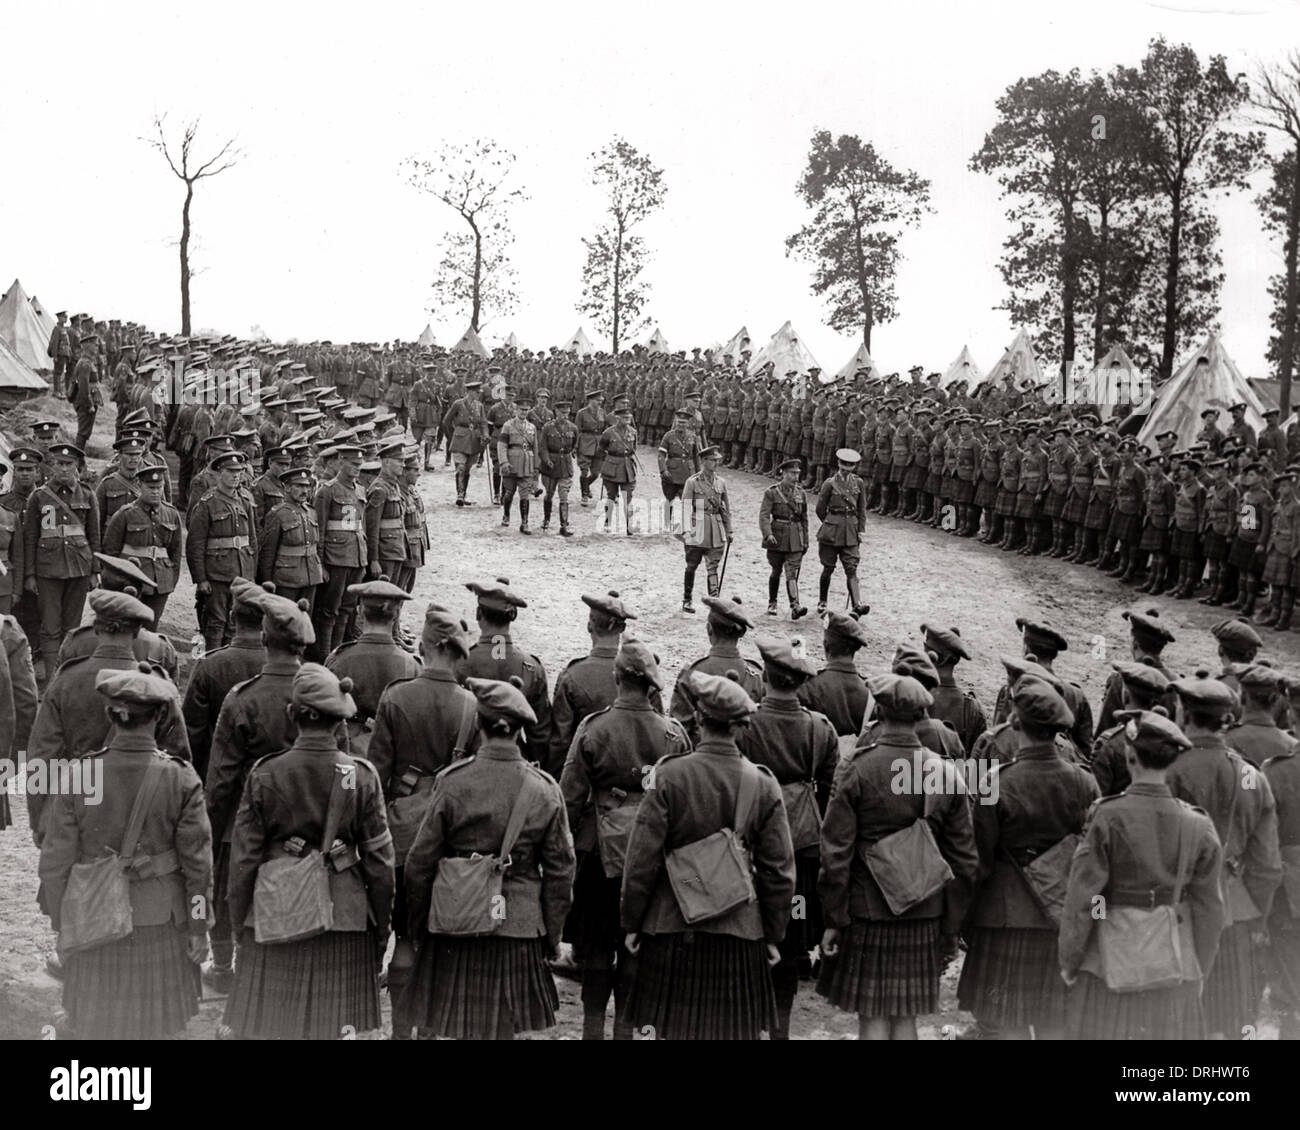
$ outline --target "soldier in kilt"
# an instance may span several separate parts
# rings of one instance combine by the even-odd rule
[[[523,727],[538,722],[515,677],[509,682],[469,677],[464,683],[478,701],[479,746],[476,755],[454,762],[439,773],[427,813],[407,856],[405,870],[408,919],[417,956],[403,1001],[404,1012],[429,1035],[465,1039],[513,1039],[517,1032],[543,1030],[554,1026],[558,995],[546,959],[558,951],[563,924],[570,907],[576,861],[563,798],[558,784],[539,767],[523,760],[518,738]],[[429,915],[441,860],[479,855],[498,856],[512,823],[520,829],[509,851],[501,890],[505,901],[498,928],[491,934],[441,933]]]
[[[782,959],[771,969],[777,1016],[771,1039],[788,1040],[790,1014],[797,989],[800,967],[808,965],[810,951],[821,941],[822,925],[817,889],[820,851],[820,816],[828,800],[839,755],[838,736],[829,718],[800,705],[798,691],[816,672],[799,639],[791,641],[760,637],[756,642],[764,663],[764,693],[759,708],[736,739],[741,752],[751,761],[770,770],[782,789],[795,857],[794,911],[779,949]]]
[[[916,429],[904,410],[900,409],[891,441],[891,462],[889,476],[891,495],[894,504],[884,512],[890,517],[903,517],[907,510],[907,497],[905,491],[905,481],[912,462],[913,437]]]
[[[795,858],[781,790],[771,771],[746,759],[736,738],[757,707],[736,680],[695,670],[687,678],[701,740],[692,753],[661,757],[654,768],[654,788],[647,788],[629,840],[622,882],[621,913],[625,947],[638,961],[625,1016],[636,1027],[649,1026],[657,1040],[756,1040],[763,1030],[775,1030],[776,1012],[770,968],[781,959],[780,945],[789,927],[796,877]],[[748,845],[756,898],[692,925],[686,924],[664,866],[665,851],[707,837],[728,827],[736,829]]]
[[[930,499],[930,516],[927,524],[933,528],[938,528],[942,520],[945,501],[943,490],[944,454],[946,439],[941,420],[935,427],[928,440],[927,458],[928,464],[925,487]]]
[[[902,831],[924,816],[933,827],[938,849],[956,877],[958,889],[974,879],[978,865],[970,806],[952,764],[923,747],[915,728],[933,699],[914,678],[890,674],[870,678],[867,686],[875,698],[880,722],[843,767],[823,820],[818,891],[826,925],[820,946],[824,961],[816,990],[838,1008],[859,1013],[859,1039],[916,1039],[916,1016],[937,1011],[941,970],[956,951],[956,932],[962,907],[938,891],[900,916],[894,914],[871,872],[861,864],[859,852],[894,831]],[[895,788],[897,758],[912,766],[927,767],[931,761],[940,763],[923,775],[943,778],[943,791],[925,790],[919,778],[907,789]]]
[[[1024,530],[1024,543],[1019,550],[1020,555],[1037,555],[1045,541],[1042,528],[1042,500],[1047,487],[1048,456],[1042,446],[1038,424],[1027,421],[1024,427],[1024,445],[1021,456],[1020,479],[1015,502],[1015,515],[1017,522]]]
[[[98,805],[87,795],[63,791],[52,796],[40,849],[39,873],[45,907],[57,932],[70,906],[65,897],[73,867],[122,850],[137,798],[142,805],[137,838],[127,849],[136,858],[147,856],[151,865],[139,873],[130,870],[132,930],[125,938],[62,954],[64,965],[63,1003],[71,1035],[83,1040],[156,1039],[179,1036],[198,1010],[200,965],[207,953],[212,887],[212,835],[205,811],[201,781],[188,762],[158,750],[154,731],[165,710],[176,703],[176,687],[146,662],[124,670],[100,670],[94,682],[112,724],[105,749],[80,754],[101,760],[103,794]],[[148,609],[125,593],[113,593],[106,614],[148,621]]]
[[[1014,760],[989,770],[998,777],[995,804],[974,804],[974,826],[980,861],[979,874],[964,928],[967,950],[958,987],[959,1006],[977,1016],[981,1026],[998,1031],[1001,1038],[1061,1039],[1067,993],[1058,966],[1058,929],[1034,900],[1020,868],[1067,838],[1081,832],[1090,807],[1099,791],[1089,771],[1058,756],[1054,738],[1072,726],[1074,718],[1062,697],[1046,683],[1032,677],[1022,677],[1011,690],[1012,714],[1020,743]],[[1069,856],[1060,859],[1059,880],[1064,883],[1069,873]]]
[[[1295,593],[1297,561],[1300,556],[1300,502],[1296,497],[1296,475],[1289,471],[1274,476],[1273,483],[1277,498],[1271,517],[1265,562],[1262,578],[1263,582],[1271,586],[1270,606],[1267,612],[1255,621],[1262,626],[1273,626],[1275,631],[1287,631],[1290,626]]]
[[[1174,518],[1171,534],[1170,555],[1178,567],[1178,584],[1173,594],[1177,600],[1193,596],[1204,567],[1201,546],[1201,531],[1204,521],[1206,490],[1200,480],[1201,460],[1188,456],[1177,469],[1177,481],[1175,489]]]
[[[892,444],[894,405],[893,400],[885,400],[880,407],[872,439],[870,478],[870,494],[867,507],[874,512],[884,514],[892,508],[890,504],[889,476],[892,463]]]
[[[814,382],[809,381],[806,392],[803,411],[800,418],[801,429],[800,440],[800,454],[806,469],[804,485],[811,490],[816,477],[816,468],[814,462],[814,429],[817,412],[821,405],[813,399]]]
[[[785,459],[801,458],[802,436],[802,417],[807,402],[796,399],[791,395],[787,411],[784,417],[784,427],[781,452]]]
[[[981,447],[973,433],[972,420],[968,415],[957,416],[959,435],[957,442],[957,469],[954,484],[954,501],[958,508],[959,525],[958,534],[963,537],[972,537],[979,533],[980,509],[975,503],[978,482],[980,475]]]
[[[1208,561],[1210,592],[1200,603],[1215,606],[1235,601],[1237,585],[1236,570],[1229,561],[1240,502],[1240,493],[1229,477],[1227,458],[1217,458],[1205,464],[1213,478],[1206,491],[1201,530],[1201,547],[1204,558]]]
[[[956,499],[958,492],[959,433],[954,417],[951,413],[942,433],[944,442],[943,469],[941,480],[941,491],[947,506],[951,507],[947,514],[947,521],[941,523],[941,527],[951,534],[959,534],[961,529],[960,510],[957,506]]]
[[[919,406],[915,414],[917,419],[912,438],[911,460],[904,481],[904,490],[907,501],[903,515],[906,519],[918,522],[928,520],[931,514],[932,497],[928,491],[930,472],[930,446],[933,435],[933,409],[927,406]]]
[[[289,709],[296,731],[291,747],[258,760],[249,770],[231,839],[228,902],[232,921],[240,928],[238,959],[223,1022],[235,1037],[332,1040],[381,1027],[378,974],[389,939],[394,892],[394,854],[379,775],[368,761],[351,757],[337,749],[335,729],[356,712],[348,678],[341,681],[318,664],[303,664],[293,677]],[[271,860],[299,855],[310,849],[323,850],[329,858],[333,927],[297,942],[259,943],[252,923],[263,913],[254,892],[259,869]],[[290,600],[269,594],[261,599],[268,621],[310,635],[310,621]]]
[[[1273,509],[1273,497],[1264,484],[1265,464],[1256,460],[1242,466],[1242,488],[1239,506],[1234,523],[1232,545],[1228,559],[1229,564],[1238,570],[1240,591],[1237,600],[1230,605],[1245,617],[1253,616],[1265,560]]]
[[[1059,425],[1050,432],[1053,441],[1048,454],[1047,475],[1047,488],[1044,495],[1041,513],[1045,523],[1050,523],[1052,538],[1050,556],[1058,558],[1068,553],[1070,528],[1063,520],[1066,503],[1070,495],[1073,467],[1078,455],[1071,440],[1072,430],[1068,425]]]
[[[982,518],[984,530],[978,537],[979,542],[997,545],[1003,534],[1003,519],[997,512],[996,505],[1000,482],[1000,471],[1002,444],[998,435],[976,436],[980,443],[979,477],[975,491],[974,505]],[[981,418],[976,425],[982,432],[986,425]]]
[[[786,418],[789,410],[788,399],[782,391],[774,391],[769,401],[765,442],[764,462],[761,469],[762,473],[772,473],[776,465],[783,458],[783,436]]]
[[[1135,456],[1137,445],[1133,438],[1125,438],[1117,445],[1120,463],[1114,477],[1114,503],[1107,534],[1108,542],[1119,552],[1118,562],[1108,573],[1126,582],[1132,580],[1138,565],[1139,554],[1138,547],[1141,537],[1146,476],[1144,470],[1136,465]]]
[[[1149,554],[1149,567],[1147,580],[1138,590],[1156,595],[1163,593],[1169,579],[1169,560],[1174,513],[1176,490],[1167,472],[1163,456],[1153,455],[1146,459],[1146,488],[1144,494],[1145,503],[1142,530],[1138,544],[1138,551]]]
[[[1069,484],[1060,518],[1063,536],[1063,557],[1070,562],[1082,563],[1087,555],[1088,537],[1084,524],[1095,478],[1099,458],[1093,444],[1093,433],[1086,427],[1078,431],[1075,457],[1070,473]]]
[[[996,546],[1003,550],[1018,549],[1023,542],[1023,522],[1016,517],[1017,501],[1020,482],[1020,467],[1022,456],[1020,445],[1021,427],[1010,423],[1002,428],[1004,443],[1001,455],[999,471],[999,486],[994,510],[1003,521],[1003,536]]]
[[[1171,883],[1181,878],[1182,905],[1199,967],[1203,972],[1214,964],[1225,913],[1219,879],[1222,854],[1213,825],[1203,810],[1175,800],[1165,779],[1168,768],[1192,743],[1170,719],[1156,712],[1134,711],[1123,714],[1132,784],[1123,794],[1104,799],[1094,807],[1071,869],[1061,921],[1059,955],[1062,977],[1070,988],[1066,1008],[1066,1038],[1112,1040],[1184,1040],[1204,1038],[1200,979],[1188,980],[1173,987],[1120,993],[1107,988],[1099,958],[1097,934],[1103,928],[1095,912],[1099,896],[1109,905],[1151,906],[1151,891],[1171,892]],[[1179,870],[1184,855],[1188,864]]]
[[[1099,429],[1097,433],[1098,453],[1093,486],[1084,520],[1085,549],[1079,564],[1095,564],[1099,570],[1108,570],[1115,563],[1115,544],[1109,535],[1111,513],[1114,505],[1115,483],[1120,461],[1116,448],[1117,439],[1109,430]]]

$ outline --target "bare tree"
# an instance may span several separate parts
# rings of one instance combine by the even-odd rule
[[[508,213],[511,205],[528,199],[525,190],[508,184],[515,160],[514,154],[488,139],[468,145],[447,144],[431,159],[409,158],[403,163],[410,185],[431,195],[457,213],[470,230],[460,236],[448,236],[440,277],[434,282],[435,297],[449,304],[467,300],[470,307],[470,327],[479,331],[485,305],[505,314],[514,306],[513,277],[506,251],[513,242]]]
[[[1274,162],[1275,190],[1261,198],[1267,226],[1281,228],[1284,236],[1283,249],[1285,272],[1275,288],[1281,297],[1280,311],[1275,313],[1274,322],[1279,336],[1271,344],[1279,362],[1279,404],[1284,420],[1289,413],[1291,404],[1291,384],[1297,349],[1297,308],[1300,301],[1300,281],[1297,277],[1297,245],[1300,234],[1300,51],[1293,50],[1281,64],[1258,68],[1250,95],[1250,104],[1255,112],[1249,116],[1253,124],[1280,131],[1289,138],[1289,149]],[[1275,225],[1271,222],[1275,217],[1283,222]]]
[[[234,138],[226,140],[211,158],[201,161],[193,152],[200,121],[196,118],[184,125],[178,147],[168,140],[165,129],[166,118],[166,114],[153,118],[157,136],[141,139],[164,156],[172,172],[185,186],[180,242],[181,334],[188,337],[191,332],[190,282],[194,272],[191,268],[189,256],[191,231],[190,211],[196,182],[213,177],[233,167],[242,155]]]

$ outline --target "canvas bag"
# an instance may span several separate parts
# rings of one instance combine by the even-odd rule
[[[1037,855],[1025,865],[1017,867],[1027,886],[1032,899],[1047,920],[1056,927],[1060,926],[1074,853],[1083,838],[1077,833],[1069,833],[1058,842]]]
[[[1194,948],[1180,931],[1178,908],[1191,862],[1191,840],[1181,820],[1179,827],[1179,846],[1177,870],[1172,903],[1153,907],[1108,907],[1106,915],[1100,922],[1098,940],[1102,974],[1108,989],[1118,993],[1139,992],[1174,987],[1184,982],[1201,979],[1201,972]]]
[[[621,789],[601,790],[597,797],[597,840],[603,869],[607,878],[622,877],[630,837],[644,793],[639,791],[627,792]]]
[[[419,779],[412,792],[395,798],[388,806],[388,821],[393,840],[396,866],[403,866],[407,855],[428,809],[435,776],[427,773]],[[476,719],[476,703],[467,701],[464,706],[455,748],[452,753],[452,763],[463,758],[473,732]]]
[[[757,795],[759,770],[745,758],[740,757],[741,773],[733,826],[667,852],[665,856],[665,866],[673,893],[683,918],[687,924],[706,922],[756,899],[750,856],[743,840]]]
[[[908,826],[860,849],[861,857],[882,892],[892,914],[900,915],[937,893],[954,877],[951,867],[940,852],[928,819],[923,815]]]
[[[445,857],[440,860],[432,887],[427,927],[431,933],[457,936],[492,935],[499,927],[505,916],[494,912],[501,905],[504,872],[511,864],[510,853],[520,834],[539,785],[531,772],[524,766],[522,784],[511,809],[501,847],[497,855],[486,856],[476,853],[469,857]]]
[[[307,939],[332,930],[335,922],[328,855],[337,835],[346,798],[343,780],[345,770],[355,772],[355,767],[336,767],[331,785],[321,848],[309,850],[297,857],[289,855],[268,859],[259,866],[256,877],[253,904],[255,940],[260,944],[282,944]]]
[[[82,952],[128,937],[133,931],[129,870],[134,866],[135,852],[143,825],[162,777],[165,762],[156,757],[151,759],[133,803],[119,853],[106,848],[106,854],[89,863],[73,864],[61,902],[58,950],[62,957]]]
[[[820,815],[816,799],[814,781],[802,780],[781,785],[781,791],[791,835],[793,849],[797,852],[820,844],[821,832]]]

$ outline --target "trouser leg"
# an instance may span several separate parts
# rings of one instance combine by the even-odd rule
[[[204,608],[204,622],[201,628],[204,638],[205,649],[210,652],[223,645],[230,637],[231,596],[229,582],[211,581],[211,592],[208,596]]]

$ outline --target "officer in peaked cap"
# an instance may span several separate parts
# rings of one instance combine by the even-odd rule
[[[822,483],[816,507],[817,515],[821,522],[817,537],[822,568],[819,584],[818,615],[825,614],[830,582],[838,563],[844,568],[851,609],[859,612],[870,607],[862,602],[857,573],[860,556],[859,548],[867,509],[867,487],[855,472],[861,458],[855,450],[845,448],[836,451],[837,472]]]
[[[798,481],[800,463],[799,459],[787,459],[777,466],[781,481],[765,490],[760,504],[759,525],[770,570],[768,581],[768,615],[777,615],[777,594],[780,577],[784,573],[792,620],[797,620],[807,613],[807,608],[801,604],[799,596],[799,572],[808,548],[808,526],[807,501]]]
[[[527,608],[527,602],[512,590],[508,578],[497,577],[493,580],[467,582],[466,587],[477,596],[477,620],[481,636],[457,667],[458,679],[471,677],[503,680],[513,676],[520,679],[523,692],[536,717],[536,721],[528,723],[524,729],[526,759],[542,765],[548,760],[552,715],[546,672],[540,659],[518,647],[512,638],[511,626],[521,608]]]
[[[186,551],[188,565],[201,604],[200,625],[206,648],[213,649],[229,642],[232,635],[230,584],[237,577],[254,579],[258,554],[257,531],[254,521],[252,499],[240,490],[240,479],[248,463],[240,452],[227,451],[214,456],[210,466],[216,477],[216,483],[194,503],[189,518]]]
[[[270,493],[265,496],[270,506],[259,530],[258,580],[274,582],[277,593],[291,600],[305,599],[312,607],[318,586],[325,580],[320,558],[319,515],[308,501],[313,481],[312,473],[306,468],[290,469],[286,466],[276,477],[276,486],[285,493],[277,497]]]
[[[738,648],[738,640],[754,626],[739,598],[709,596],[703,599],[709,613],[706,622],[706,632],[711,646],[707,654],[682,668],[677,677],[670,708],[671,714],[682,723],[693,742],[698,734],[694,720],[695,705],[687,676],[696,673],[722,676],[729,671],[735,672],[741,687],[756,702],[762,695],[761,666],[742,656]]]

